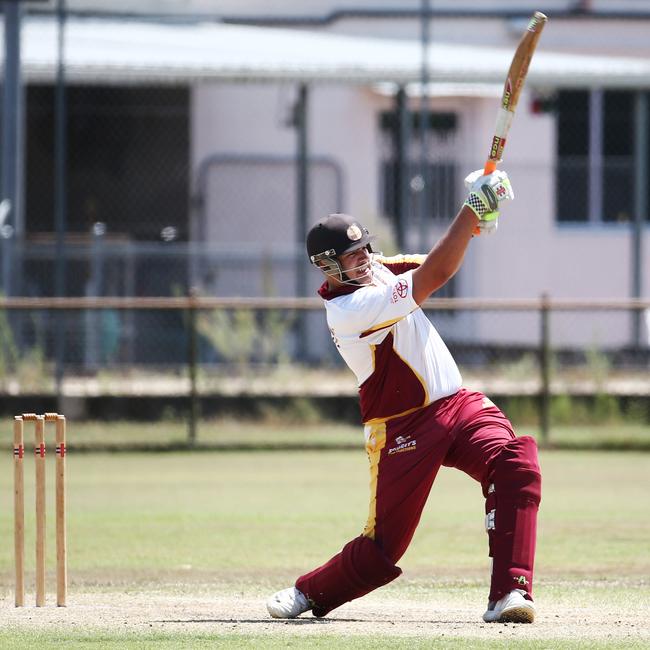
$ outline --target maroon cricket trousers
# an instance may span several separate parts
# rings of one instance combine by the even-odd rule
[[[458,468],[480,483],[485,497],[486,523],[492,567],[490,600],[496,601],[515,588],[522,589],[531,598],[535,548],[537,512],[541,497],[541,478],[535,441],[529,436],[516,437],[509,421],[497,407],[481,393],[463,390],[411,413],[380,423],[366,425],[367,451],[370,463],[370,504],[368,521],[362,535],[347,543],[340,552],[323,565],[297,579],[296,586],[314,605],[313,614],[320,616],[393,580],[402,573],[396,564],[409,546],[433,483],[441,465]]]

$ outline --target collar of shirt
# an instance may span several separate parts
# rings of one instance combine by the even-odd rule
[[[394,277],[393,273],[386,270],[385,264],[373,262],[373,281],[371,285],[356,285],[344,284],[330,289],[327,280],[323,282],[317,293],[325,300],[330,300],[340,296],[350,294],[366,286],[376,286],[378,282],[385,285],[388,284],[386,274],[392,278]]]
[[[330,300],[339,296],[349,294],[363,287],[360,285],[341,285],[330,289],[326,279],[317,292],[325,300]]]

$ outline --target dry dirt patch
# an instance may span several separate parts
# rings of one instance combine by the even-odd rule
[[[475,603],[454,602],[448,605],[442,600],[433,600],[427,603],[405,599],[369,598],[345,605],[324,619],[316,619],[308,615],[292,621],[271,620],[265,610],[263,598],[213,596],[172,596],[147,594],[79,593],[71,597],[67,608],[48,607],[37,609],[32,606],[16,609],[10,596],[6,594],[0,601],[2,610],[0,628],[44,628],[70,631],[95,629],[110,632],[131,632],[140,634],[149,632],[180,633],[263,635],[274,634],[290,636],[323,635],[413,636],[437,638],[459,637],[489,639],[561,639],[650,643],[650,621],[647,609],[643,604],[621,611],[613,604],[611,609],[563,606],[555,609],[549,602],[539,606],[538,619],[534,625],[500,625],[483,623]]]

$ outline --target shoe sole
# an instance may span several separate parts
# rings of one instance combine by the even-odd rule
[[[506,623],[523,623],[525,624],[534,622],[534,611],[529,607],[514,607],[503,612],[495,622]]]

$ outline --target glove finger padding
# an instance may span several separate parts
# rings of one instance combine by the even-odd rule
[[[514,198],[514,194],[510,181],[506,172],[499,170],[487,175],[483,174],[483,170],[477,170],[466,177],[465,184],[469,191],[469,196],[464,204],[470,207],[481,221],[496,221],[499,214],[499,205],[502,201]],[[488,232],[496,230],[495,226],[488,229],[479,229]]]
[[[465,186],[470,192],[474,191],[478,191],[486,184],[493,188],[498,198],[499,202],[510,199],[514,199],[514,194],[510,180],[507,173],[501,170],[496,170],[490,174],[484,174],[482,168],[469,174],[464,181]]]
[[[467,175],[464,181],[465,186],[467,190],[471,190],[476,181],[482,176],[484,176],[484,171],[481,169],[474,171]]]

